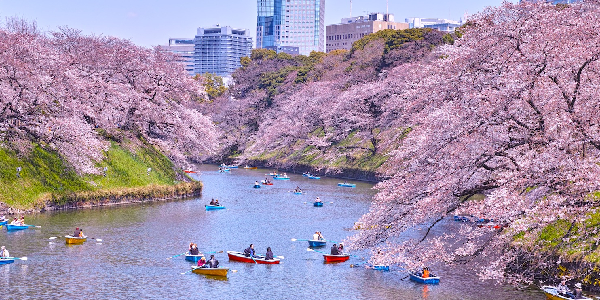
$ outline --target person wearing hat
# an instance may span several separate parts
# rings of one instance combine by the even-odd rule
[[[581,283],[577,283],[576,282],[574,292],[575,296],[575,300],[576,299],[584,298],[582,296],[582,285]]]
[[[209,261],[205,264],[207,264],[209,268],[218,268],[219,262],[214,256],[215,255],[211,255]]]
[[[1,246],[0,251],[0,257],[4,258],[9,257],[10,257],[9,251],[7,250],[6,250],[5,246]]]
[[[80,237],[81,233],[82,233],[81,229],[77,227],[74,232],[73,237]]]

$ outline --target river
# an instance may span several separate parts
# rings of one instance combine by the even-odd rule
[[[349,266],[361,262],[362,252],[348,262],[326,265],[321,254],[307,251],[307,242],[290,239],[309,239],[317,229],[329,240],[340,241],[354,233],[351,229],[359,217],[368,211],[371,198],[375,192],[370,183],[356,182],[356,188],[337,187],[338,179],[311,180],[296,174],[290,174],[291,181],[274,180],[275,185],[252,189],[255,181],[263,179],[270,170],[232,169],[231,173],[218,173],[215,165],[203,165],[196,177],[204,182],[203,196],[197,199],[38,214],[26,217],[26,223],[42,227],[13,232],[0,231],[0,245],[5,245],[13,257],[27,256],[28,260],[0,266],[0,299],[113,299],[424,299],[544,299],[543,294],[534,289],[518,290],[513,287],[478,281],[474,275],[468,276],[459,270],[445,270],[440,285],[424,286],[405,279],[406,274],[398,271],[385,272]],[[189,270],[192,263],[185,261],[183,257],[167,258],[185,252],[190,242],[196,242],[203,251],[241,251],[253,242],[258,253],[264,253],[267,247],[271,247],[275,255],[284,256],[281,265],[259,265],[229,261],[225,253],[215,254],[220,264],[231,269],[227,279],[221,280],[191,273],[181,274]],[[81,245],[66,245],[62,236],[72,233],[75,227],[81,227],[87,236],[103,241],[90,240]],[[216,197],[227,210],[205,211],[204,205]],[[323,207],[313,207],[312,202],[318,195],[325,203]],[[290,191],[299,185],[307,194],[297,196]],[[329,245],[318,251],[329,251]]]

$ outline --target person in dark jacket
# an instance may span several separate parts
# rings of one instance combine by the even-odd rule
[[[189,250],[189,254],[192,255],[199,255],[199,250],[196,244],[194,243],[190,243]]]
[[[331,255],[339,255],[339,251],[337,245],[335,244],[334,243],[331,249]]]
[[[81,229],[77,228],[76,228],[74,232],[73,237],[79,237],[81,232]]]
[[[265,260],[273,260],[274,258],[273,253],[270,247],[269,248],[268,246],[267,251],[265,255]]]
[[[208,260],[206,264],[207,264],[209,268],[218,268],[219,262],[214,256],[215,255],[211,255],[209,260]]]
[[[254,246],[253,244],[250,244],[250,246],[244,250],[244,255],[247,257],[255,257],[255,253]]]

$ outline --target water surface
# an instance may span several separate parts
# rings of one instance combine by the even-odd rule
[[[230,174],[217,173],[217,166],[204,165],[198,178],[204,182],[203,196],[196,199],[167,202],[40,214],[26,217],[27,223],[42,226],[38,229],[13,232],[0,231],[0,245],[6,245],[14,257],[28,256],[28,260],[0,266],[0,298],[23,299],[305,299],[313,298],[328,299],[544,299],[543,294],[535,290],[520,291],[510,286],[501,286],[479,281],[474,276],[455,269],[445,270],[441,284],[434,286],[425,286],[408,281],[405,273],[396,271],[384,272],[358,268],[350,268],[350,264],[360,263],[363,252],[346,263],[324,264],[322,254],[307,251],[307,242],[291,242],[291,238],[308,239],[318,229],[329,240],[340,241],[353,233],[350,229],[360,216],[368,211],[371,198],[375,192],[370,183],[356,182],[357,188],[337,188],[338,179],[311,180],[292,173],[290,181],[274,181],[275,185],[253,189],[254,182],[265,178],[269,170],[255,170],[233,169]],[[264,253],[269,245],[275,254],[286,257],[280,265],[258,265],[228,261],[225,253],[215,255],[221,264],[238,272],[230,272],[226,281],[190,273],[182,275],[193,265],[182,257],[166,258],[185,252],[190,242],[196,242],[203,251],[241,251],[253,242],[258,253]],[[65,245],[62,236],[72,233],[75,227],[81,227],[89,237],[102,239],[101,243],[91,240],[82,245]],[[215,197],[228,209],[219,211],[205,211],[204,205]],[[311,203],[318,195],[325,203],[324,207],[314,208]],[[306,195],[296,195],[291,192],[297,185],[304,189]],[[328,251],[329,246],[318,251]]]

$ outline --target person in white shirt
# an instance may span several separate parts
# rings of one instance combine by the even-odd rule
[[[5,246],[1,246],[0,251],[0,257],[5,258],[10,257],[9,251],[7,250],[6,250]]]

